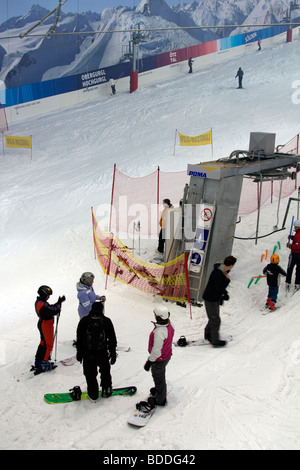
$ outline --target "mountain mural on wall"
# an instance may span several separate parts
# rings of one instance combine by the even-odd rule
[[[145,41],[139,45],[139,57],[141,58],[186,47],[246,31],[248,28],[236,28],[228,25],[267,24],[281,22],[291,0],[213,0],[209,2],[203,0],[180,3],[171,7],[163,0],[141,0],[136,8],[123,7],[107,8],[100,13],[89,11],[83,14],[61,12],[61,17],[55,31],[61,34],[46,38],[47,33],[53,24],[56,15],[51,16],[32,32],[37,35],[21,39],[19,35],[25,32],[50,12],[46,9],[35,3],[26,15],[10,18],[0,26],[0,78],[5,84],[6,88],[10,88],[66,76],[83,73],[116,64],[128,57],[128,50],[131,37],[130,29],[157,29],[145,32]],[[228,27],[196,29],[197,26],[210,26],[214,27],[219,25]],[[186,27],[191,29],[172,29]]]

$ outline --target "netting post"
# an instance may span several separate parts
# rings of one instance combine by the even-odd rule
[[[159,232],[159,207],[160,189],[160,168],[158,165],[157,174],[157,216],[158,226],[157,224],[158,230],[158,234]]]
[[[184,260],[185,270],[186,279],[187,287],[187,296],[188,302],[190,306],[190,319],[192,319],[192,310],[191,306],[190,291],[189,278],[188,261],[188,254],[189,253],[185,252],[185,256]]]
[[[111,256],[113,241],[113,235],[111,231],[112,216],[112,212],[114,196],[115,180],[116,168],[116,164],[114,164],[113,180],[112,185],[111,201],[110,214],[109,227],[110,237],[110,241],[108,257],[108,262],[106,275],[105,290],[107,289],[108,279],[110,271],[111,260]]]

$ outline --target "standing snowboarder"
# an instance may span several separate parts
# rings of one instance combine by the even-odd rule
[[[286,283],[287,290],[289,290],[294,267],[296,266],[295,287],[296,290],[300,288],[300,220],[296,220],[294,223],[294,228],[295,234],[290,237],[292,244],[289,239],[287,246],[291,251],[289,258],[287,270]]]
[[[210,277],[203,294],[203,298],[205,302],[206,311],[208,318],[208,322],[205,328],[204,336],[214,347],[221,347],[227,345],[226,341],[220,340],[219,335],[219,331],[221,322],[220,317],[220,307],[224,300],[229,300],[229,296],[226,289],[230,282],[230,278],[229,274],[236,262],[236,258],[230,255],[231,256],[226,257],[223,263],[216,263]]]
[[[112,394],[112,380],[110,370],[110,366],[116,363],[116,351],[117,341],[113,324],[111,320],[104,315],[102,302],[97,301],[93,304],[89,315],[82,318],[78,324],[76,345],[77,349],[77,353],[76,357],[79,362],[83,362],[83,372],[85,376],[87,384],[87,390],[89,399],[93,402],[97,401],[99,394],[99,386],[97,378],[99,368],[101,379],[102,397],[107,398]]]
[[[261,39],[259,38],[257,43],[258,47],[258,51],[261,51]]]
[[[154,324],[154,328],[149,337],[148,348],[149,356],[143,368],[147,371],[151,370],[154,383],[154,387],[150,391],[151,395],[149,396],[148,401],[142,401],[136,405],[137,409],[144,412],[148,412],[156,406],[165,406],[166,404],[167,387],[166,382],[166,368],[171,358],[172,352],[172,344],[174,333],[174,328],[170,321],[170,313],[167,307],[162,305],[160,305],[155,307],[153,311],[156,321]]]
[[[104,303],[106,299],[105,295],[100,296],[96,294],[93,288],[94,279],[95,277],[93,273],[89,272],[85,272],[80,276],[80,281],[76,284],[77,292],[77,297],[79,301],[78,312],[80,319],[85,316],[88,315],[94,302],[97,300],[99,300]]]
[[[54,317],[60,314],[61,310],[61,305],[65,300],[65,296],[59,297],[57,302],[51,306],[48,302],[49,298],[52,294],[52,290],[49,286],[43,285],[38,288],[38,296],[35,303],[35,309],[39,319],[37,327],[40,333],[40,343],[37,350],[35,358],[35,368],[38,373],[48,371],[56,367],[53,362],[50,361],[54,343]]]
[[[242,69],[241,68],[240,66],[239,68],[235,77],[235,78],[238,77],[239,83],[238,89],[239,87],[239,89],[243,88],[242,86],[242,82],[244,73]]]
[[[263,270],[263,274],[267,274],[268,296],[266,304],[266,307],[273,311],[276,307],[277,298],[279,289],[279,275],[286,276],[286,272],[283,270],[279,264],[280,259],[277,254],[272,254],[270,258],[270,262]]]

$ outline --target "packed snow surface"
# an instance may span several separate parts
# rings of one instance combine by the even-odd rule
[[[147,397],[153,378],[142,368],[147,358],[148,335],[152,329],[154,298],[112,279],[105,291],[105,278],[94,256],[91,216],[92,206],[101,226],[107,231],[109,215],[102,210],[110,203],[113,165],[128,175],[136,177],[147,175],[159,166],[162,171],[185,171],[188,164],[212,159],[210,147],[179,148],[173,156],[175,129],[192,136],[213,128],[214,158],[227,157],[235,149],[248,149],[250,132],[276,132],[276,144],[285,144],[299,132],[299,94],[295,85],[300,76],[299,60],[300,42],[296,34],[293,43],[281,43],[196,72],[140,89],[133,94],[125,93],[109,97],[94,102],[12,125],[8,133],[15,135],[33,135],[32,161],[28,150],[8,149],[0,156],[1,264],[0,320],[0,415],[0,449],[17,449],[179,450],[188,449],[300,449],[300,335],[299,294],[286,298],[283,281],[280,290],[277,311],[262,316],[268,288],[264,279],[248,288],[251,277],[262,273],[261,255],[280,243],[280,264],[286,269],[289,253],[286,243],[292,216],[297,216],[297,204],[292,202],[286,229],[258,241],[235,239],[233,251],[238,260],[231,274],[230,300],[222,306],[221,334],[233,334],[233,341],[221,350],[209,346],[175,349],[167,370],[167,380],[172,386],[167,407],[156,412],[147,426],[139,431],[126,423],[137,402]],[[57,359],[63,359],[76,353],[72,345],[78,322],[76,284],[83,271],[95,272],[95,293],[106,295],[106,315],[113,320],[119,344],[131,346],[131,352],[120,351],[112,372],[114,386],[137,385],[136,396],[103,399],[94,404],[88,401],[63,405],[49,405],[42,400],[45,393],[67,391],[77,384],[86,389],[81,363],[69,367],[60,366],[53,371],[36,376],[29,372],[39,341],[34,303],[38,287],[45,283],[53,288],[52,304],[61,295],[66,295],[59,323]],[[177,340],[182,334],[191,339],[202,337],[206,320],[205,307],[192,307],[192,320],[189,309],[168,302]],[[270,233],[277,223],[280,228],[288,198],[279,205],[279,223],[277,218],[278,202],[264,206],[260,219],[260,235]],[[238,237],[251,237],[255,234],[256,213],[243,217],[235,230]],[[149,259],[156,248],[156,240],[142,240],[143,256]],[[236,89],[235,73],[240,65],[244,71],[244,90]]]

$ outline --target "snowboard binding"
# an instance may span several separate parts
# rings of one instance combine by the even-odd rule
[[[81,400],[82,391],[81,390],[80,386],[74,386],[73,389],[71,389],[69,390],[71,397],[73,401],[77,401]]]
[[[180,336],[180,337],[177,342],[177,345],[181,347],[185,347],[187,345],[187,341],[185,336]]]

